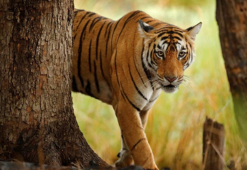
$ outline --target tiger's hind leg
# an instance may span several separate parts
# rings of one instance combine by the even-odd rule
[[[133,163],[133,158],[129,149],[128,146],[127,146],[125,141],[123,135],[121,135],[121,139],[122,147],[120,151],[117,156],[120,158],[115,162],[115,166],[119,168],[121,168],[132,165]]]

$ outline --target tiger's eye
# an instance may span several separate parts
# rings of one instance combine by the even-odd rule
[[[185,52],[180,52],[179,55],[181,57],[183,57],[185,54]]]
[[[159,51],[158,54],[159,56],[163,56],[164,53],[161,51]]]
[[[178,57],[180,60],[184,58],[186,56],[187,52],[183,51],[182,50],[179,54],[179,57]]]
[[[158,58],[163,58],[164,57],[164,53],[162,51],[158,51],[157,50],[156,55]]]

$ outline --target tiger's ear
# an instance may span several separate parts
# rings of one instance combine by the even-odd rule
[[[141,37],[146,38],[148,37],[150,31],[154,29],[153,27],[146,23],[141,20],[139,20],[139,24],[138,29],[141,36]]]
[[[197,25],[190,27],[185,30],[187,30],[189,35],[194,38],[196,37],[196,36],[199,32],[201,28],[202,24],[202,22],[198,23]]]

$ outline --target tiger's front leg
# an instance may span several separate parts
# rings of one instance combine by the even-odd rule
[[[147,140],[139,113],[137,110],[123,99],[118,102],[114,107],[118,121],[124,140],[125,141],[129,152],[130,153],[134,160],[135,165],[137,165],[141,166],[146,169],[158,169],[155,163],[152,151]],[[120,158],[121,163],[126,163],[123,161],[127,161],[127,159],[122,159]]]
[[[121,137],[121,141],[122,147],[120,151],[117,156],[120,158],[115,162],[115,166],[119,168],[121,168],[129,166],[133,164],[133,158],[129,149],[127,145],[123,136],[122,134]]]
[[[122,134],[121,136],[121,140],[122,146],[121,150],[118,154],[119,159],[115,162],[116,167],[119,167],[120,168],[132,165],[133,161],[133,158],[129,149],[127,145],[123,136]],[[139,117],[140,116],[143,127],[145,129],[147,121],[148,113],[148,111],[142,111],[139,113]]]

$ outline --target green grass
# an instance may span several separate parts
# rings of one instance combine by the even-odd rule
[[[189,81],[183,84],[177,93],[173,94],[168,94],[162,93],[160,97],[152,109],[146,129],[147,136],[153,151],[158,167],[167,166],[177,170],[181,169],[186,170],[201,169],[202,159],[202,128],[206,115],[224,125],[226,136],[225,158],[227,164],[233,159],[239,169],[240,164],[245,159],[244,155],[245,151],[239,137],[234,116],[232,99],[230,93],[219,42],[218,29],[215,19],[215,1],[209,0],[200,2],[193,0],[186,1],[178,0],[174,2],[167,0],[159,0],[154,1],[148,0],[144,2],[139,0],[132,2],[131,0],[123,1],[104,0],[100,1],[92,0],[88,1],[76,0],[75,3],[76,8],[81,8],[92,11],[116,20],[128,12],[136,9],[143,10],[153,17],[180,27],[186,28],[196,24],[201,21],[203,24],[202,29],[196,40],[196,59],[194,63],[185,73],[189,78]],[[91,147],[109,164],[113,164],[117,158],[116,156],[121,147],[120,136],[120,131],[112,107],[89,97],[79,94],[73,94],[74,107],[76,116],[81,129]]]

